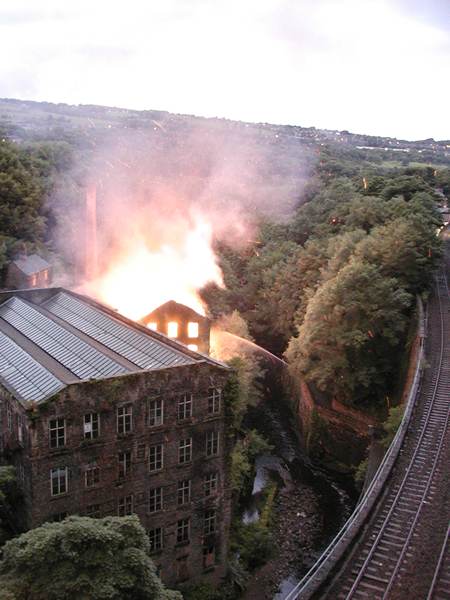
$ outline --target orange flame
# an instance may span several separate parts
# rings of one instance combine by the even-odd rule
[[[131,240],[127,248],[109,261],[109,266],[103,275],[85,286],[86,293],[90,294],[113,307],[129,318],[138,320],[162,304],[170,300],[185,304],[201,314],[205,315],[205,308],[197,293],[204,285],[211,281],[223,287],[222,275],[212,248],[212,226],[203,218],[197,216],[192,226],[179,234],[175,243],[164,243],[156,250],[150,250],[143,236],[139,236]]]

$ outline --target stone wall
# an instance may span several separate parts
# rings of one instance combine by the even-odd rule
[[[28,415],[30,442],[32,500],[28,524],[33,527],[49,520],[59,519],[68,514],[88,514],[97,516],[118,515],[122,499],[132,497],[132,511],[137,514],[147,532],[161,527],[163,534],[163,547],[154,552],[154,561],[161,571],[161,578],[170,585],[205,576],[216,583],[224,575],[230,519],[230,495],[227,485],[227,437],[225,433],[223,402],[217,414],[208,413],[208,397],[211,389],[222,390],[228,376],[227,369],[205,362],[194,365],[174,367],[95,381],[72,384],[47,401],[30,407]],[[49,448],[49,422],[55,419],[65,419],[65,443],[59,448]],[[59,468],[67,468],[68,488],[64,494],[51,495],[50,471]],[[149,400],[161,398],[164,403],[164,423],[156,426],[149,426]],[[128,404],[132,410],[132,430],[127,433],[117,433],[117,409]],[[162,443],[164,450],[164,463],[162,469],[154,473],[149,473],[149,448]],[[177,406],[180,394],[193,394],[193,416],[182,421],[178,419]],[[85,439],[84,414],[99,414],[100,432],[96,439]],[[179,465],[179,440],[192,438],[192,461]],[[191,500],[182,506],[178,505],[178,481],[191,480]],[[211,431],[219,434],[219,451],[217,456],[206,457],[206,437]],[[162,488],[163,508],[151,514],[149,506],[150,489]],[[206,498],[204,491],[204,476],[211,473],[218,473],[218,490]],[[190,518],[189,542],[177,542],[177,521]],[[125,476],[119,477],[119,453],[130,452],[131,464]],[[215,532],[205,534],[205,512],[209,510],[216,510]],[[99,481],[86,487],[86,470],[98,468]],[[209,556],[204,556],[204,549],[209,549]]]

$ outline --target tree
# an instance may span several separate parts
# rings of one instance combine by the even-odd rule
[[[2,544],[14,534],[16,525],[14,522],[14,511],[21,499],[21,495],[20,490],[17,484],[15,467],[9,465],[0,466],[0,545]]]
[[[379,266],[382,274],[387,277],[395,277],[405,289],[416,293],[424,290],[430,282],[434,268],[440,256],[440,243],[433,230],[424,223],[419,217],[413,217],[396,219],[383,226],[375,228],[370,235],[360,242],[355,251],[355,255],[366,261]]]
[[[303,376],[323,391],[348,403],[358,403],[370,396],[379,398],[384,396],[396,363],[394,350],[398,345],[407,322],[406,309],[411,305],[412,297],[399,284],[396,279],[384,277],[376,266],[353,259],[333,277],[322,284],[309,302],[304,321],[299,329],[298,336],[291,340],[286,353],[291,372],[295,377]]]
[[[6,598],[13,600],[98,600],[182,600],[181,594],[166,589],[158,578],[153,564],[149,556],[149,542],[145,532],[136,516],[95,519],[73,516],[60,523],[48,523],[7,542],[3,550],[3,558],[0,564],[0,587]]]

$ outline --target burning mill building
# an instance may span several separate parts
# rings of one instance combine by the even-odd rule
[[[230,517],[230,493],[227,487],[227,438],[225,434],[223,391],[230,372],[227,366],[195,351],[160,333],[126,318],[100,303],[62,288],[0,292],[0,456],[3,463],[15,465],[24,500],[20,517],[23,530],[76,513],[95,517],[136,514],[148,533],[154,561],[167,585],[205,577],[216,584],[224,574]],[[197,334],[204,324],[187,314],[188,322],[198,323]]]

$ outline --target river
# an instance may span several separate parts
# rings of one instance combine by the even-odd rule
[[[269,482],[274,481],[278,484],[277,507],[274,515],[275,541],[277,550],[273,559],[261,569],[254,573],[243,599],[248,600],[260,600],[267,598],[282,600],[301,578],[351,513],[356,500],[356,494],[349,481],[326,472],[311,464],[301,447],[288,407],[274,394],[255,409],[250,409],[247,418],[248,424],[262,433],[274,448],[271,452],[258,457],[252,493],[243,508],[242,519],[246,523],[258,520],[262,492]]]

